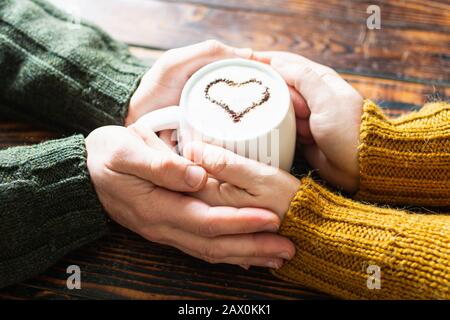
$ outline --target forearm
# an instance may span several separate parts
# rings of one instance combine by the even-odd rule
[[[79,135],[63,139],[51,141],[28,147],[16,147],[0,151],[0,288],[20,281],[43,271],[66,253],[103,235],[107,230],[107,220],[90,180],[86,165],[86,153],[83,137]]]
[[[450,215],[419,214],[365,205],[332,193],[319,185],[309,178],[304,178],[280,229],[280,234],[290,238],[296,245],[297,255],[274,273],[284,279],[314,288],[341,298],[360,299],[450,299]],[[371,288],[368,284],[370,264],[380,269],[381,289]]]
[[[4,0],[0,5],[0,101],[16,114],[21,114],[55,126],[86,133],[99,126],[111,124],[122,124],[127,114],[129,101],[147,67],[131,56],[125,46],[113,40],[106,34],[86,22],[74,25],[70,17],[44,1],[38,0],[24,0],[20,1]]]
[[[362,120],[361,135],[361,143],[359,149],[360,177],[360,189],[356,198],[361,200],[382,203],[424,206],[450,206],[450,105],[442,102],[427,104],[421,110],[393,120],[386,118],[378,107],[372,101],[366,101]]]

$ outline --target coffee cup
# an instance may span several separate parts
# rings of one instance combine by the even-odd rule
[[[179,106],[172,106],[156,110],[146,115],[146,124],[150,130],[156,132],[168,129],[176,129],[179,149],[191,141],[200,141],[221,146],[245,157],[253,159],[287,171],[291,168],[295,151],[296,131],[295,115],[288,87],[280,75],[268,65],[254,61],[242,59],[226,59],[209,64],[201,68],[189,78],[182,91]]]

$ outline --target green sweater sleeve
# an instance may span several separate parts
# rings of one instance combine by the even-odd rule
[[[43,271],[69,251],[100,237],[107,231],[107,218],[92,186],[86,165],[86,152],[83,135],[76,135],[68,138],[45,142],[34,146],[9,148],[0,152],[0,288],[25,279]]]
[[[74,132],[87,133],[99,126],[111,124],[122,124],[126,115],[130,98],[148,67],[130,55],[125,45],[115,41],[96,27],[84,21],[73,23],[74,19],[43,0],[2,0],[0,4],[0,100],[2,112],[13,114]]]

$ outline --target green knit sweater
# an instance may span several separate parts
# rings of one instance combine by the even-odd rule
[[[148,67],[130,55],[126,46],[113,40],[106,34],[94,26],[86,22],[74,24],[69,16],[42,0],[1,0],[0,5],[0,112],[40,122],[63,130],[67,133],[87,133],[100,126],[111,124],[123,124],[130,98]],[[43,271],[66,253],[103,235],[107,229],[106,216],[91,184],[86,165],[86,152],[83,135],[75,135],[70,137],[33,146],[12,148],[0,151],[0,288],[19,281]]]

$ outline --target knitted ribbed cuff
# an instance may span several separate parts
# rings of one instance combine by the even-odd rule
[[[0,151],[0,287],[20,281],[43,271],[61,257],[70,251],[102,236],[107,230],[107,219],[90,180],[86,165],[86,153],[83,136],[78,135],[63,139],[51,141],[28,147],[17,147]]]
[[[362,119],[359,153],[360,173],[360,189],[355,199],[383,203],[428,206],[450,206],[450,105],[445,103],[431,103],[426,105],[419,111],[397,119],[388,119],[372,101],[367,100],[364,104],[364,113]]]
[[[291,239],[296,247],[296,255],[292,260],[286,261],[282,268],[273,272],[277,276],[341,298],[356,299],[450,299],[450,293],[450,234],[448,230],[450,215],[417,215],[406,212],[365,205],[332,193],[309,178],[302,178],[300,187],[280,228],[280,234]],[[377,282],[374,270],[380,274],[380,283]]]

